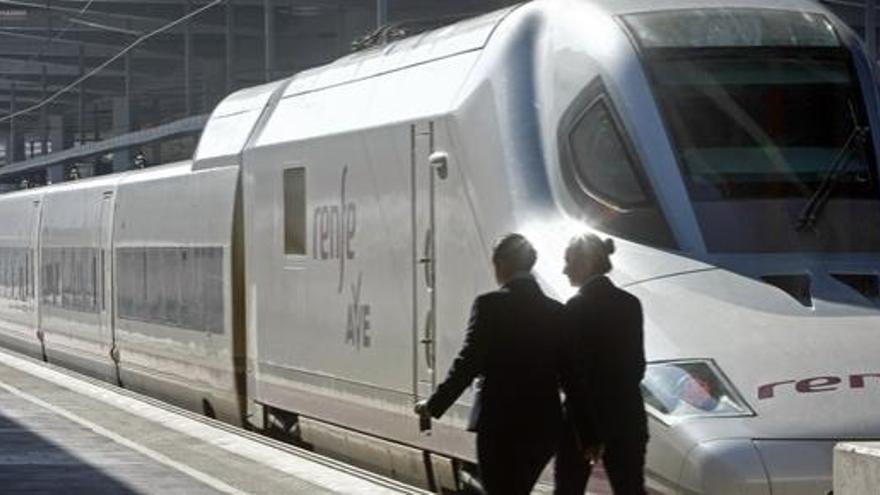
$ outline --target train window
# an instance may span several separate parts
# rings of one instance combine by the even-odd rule
[[[82,305],[82,258],[78,248],[70,248],[71,256],[72,271],[73,275],[71,296],[72,300],[70,308],[76,310],[81,309]]]
[[[41,300],[48,306],[60,307],[66,310],[93,313],[99,311],[97,295],[100,291],[100,276],[96,262],[97,250],[89,247],[65,247],[63,248],[43,248],[41,252]],[[30,271],[32,262],[30,250],[23,248],[15,253],[17,272],[13,273],[13,283],[18,287],[12,296],[26,301],[35,296],[33,275]]]
[[[162,268],[164,283],[164,296],[161,307],[160,317],[169,324],[177,326],[181,326],[180,315],[180,291],[181,287],[180,272],[181,267],[180,260],[180,253],[178,248],[164,248],[162,254]]]
[[[104,283],[105,265],[105,252],[103,248],[97,248],[97,257],[96,262],[97,266],[96,283],[96,305],[100,313],[106,311],[106,299],[107,295],[105,291]]]
[[[91,257],[91,289],[90,293],[91,299],[91,305],[92,309],[98,309],[98,266],[96,254],[95,250],[92,250]]]
[[[184,302],[180,309],[180,318],[181,326],[188,328],[200,328],[200,317],[201,313],[198,307],[199,300],[197,287],[198,275],[193,253],[193,248],[186,247],[180,249],[180,264],[181,298]]]
[[[195,323],[193,327],[201,329],[204,328],[208,310],[205,303],[205,291],[204,282],[208,268],[206,260],[208,248],[200,247],[193,250],[193,264],[196,277],[194,281],[194,297],[192,301],[194,306],[194,319]]]
[[[50,288],[51,294],[51,303],[56,306],[60,303],[61,285],[61,266],[59,253],[55,250],[51,250],[47,249],[46,252],[49,258],[51,265],[52,284]]]
[[[179,328],[221,334],[224,330],[223,247],[173,247],[121,248],[117,249],[119,315],[121,319],[132,320]]]
[[[145,318],[149,321],[161,321],[161,317],[162,311],[161,306],[164,295],[163,279],[166,274],[162,272],[162,253],[160,248],[146,248],[147,269],[146,274],[146,287],[147,289],[145,299],[146,304],[145,309]]]
[[[24,273],[25,277],[24,286],[25,284],[24,299],[25,301],[29,300],[31,296],[31,272],[30,253],[29,249],[25,249],[24,252]]]
[[[60,295],[61,303],[61,307],[70,307],[70,298],[71,288],[70,281],[72,280],[71,265],[69,259],[69,249],[60,249],[61,259],[60,263],[61,269],[61,290]]]
[[[835,47],[840,45],[832,24],[824,15],[816,13],[765,9],[733,8],[700,9],[678,10],[644,13],[625,16],[624,20],[643,48],[654,49],[659,48],[760,47]]]
[[[667,221],[657,202],[637,155],[614,108],[613,101],[607,92],[601,78],[595,78],[574,100],[560,120],[558,135],[562,176],[568,189],[577,203],[585,220],[602,231],[633,241],[663,248],[675,249],[677,244]]]
[[[203,259],[203,291],[202,296],[204,312],[204,330],[214,333],[223,333],[224,312],[223,295],[223,248],[204,248],[205,255]]]
[[[604,97],[593,102],[572,129],[569,140],[574,161],[576,175],[588,194],[593,195],[596,199],[618,208],[625,208],[643,204],[647,197],[633,169],[633,163],[610,113]]]
[[[141,319],[145,318],[146,278],[146,251],[142,248],[122,248],[117,251],[117,260],[119,271],[117,279],[119,294],[120,318]]]
[[[284,192],[285,246],[285,254],[294,255],[306,255],[306,233],[307,229],[306,222],[306,175],[305,168],[299,167],[284,170],[283,185]]]
[[[73,248],[75,264],[76,284],[74,309],[79,310],[83,310],[87,307],[86,300],[86,296],[85,258],[83,250],[79,248]]]
[[[4,250],[3,257],[4,293],[7,298],[11,298],[12,294],[12,269],[11,250],[7,248]]]

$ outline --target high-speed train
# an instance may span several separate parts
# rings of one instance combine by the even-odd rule
[[[278,428],[308,444],[402,479],[439,489],[453,489],[474,459],[473,437],[463,429],[472,396],[466,395],[428,435],[420,433],[412,404],[430,394],[459,349],[472,297],[493,287],[489,256],[494,238],[513,230],[526,234],[540,250],[536,275],[549,294],[563,300],[573,293],[562,274],[563,251],[570,236],[588,229],[617,239],[614,279],[641,299],[646,312],[645,343],[649,365],[643,387],[651,434],[647,470],[650,489],[658,493],[824,494],[830,489],[832,446],[841,439],[880,439],[880,182],[876,151],[880,136],[876,80],[855,34],[818,3],[796,0],[611,0],[537,0],[359,53],[289,79],[235,93],[215,108],[192,161],[17,192],[0,197],[0,332],[2,344],[232,422]]]

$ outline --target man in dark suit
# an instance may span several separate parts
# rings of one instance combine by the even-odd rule
[[[573,371],[580,392],[575,401],[567,400],[567,420],[575,426],[580,438],[575,439],[570,432],[563,437],[557,459],[556,481],[558,494],[583,494],[590,468],[586,457],[597,457],[601,445],[603,463],[615,495],[641,495],[645,493],[644,476],[645,449],[648,438],[647,419],[640,387],[646,369],[643,342],[643,317],[641,305],[637,298],[615,286],[605,275],[613,269],[609,257],[615,250],[612,240],[601,241],[596,235],[588,234],[575,237],[567,248],[565,273],[579,292],[567,302],[565,309],[567,328],[565,346],[568,356],[565,361]]]
[[[557,368],[562,304],[545,296],[531,274],[537,255],[530,243],[520,234],[510,234],[498,242],[493,252],[493,264],[500,289],[480,296],[474,301],[463,347],[453,363],[446,379],[429,399],[416,405],[416,413],[440,418],[473,380],[477,379],[477,389],[468,429],[477,433],[478,462],[484,487],[490,495],[528,495],[556,449],[562,421]]]

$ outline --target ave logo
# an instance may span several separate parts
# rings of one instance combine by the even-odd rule
[[[361,293],[363,277],[361,272],[358,277],[357,283],[351,285],[351,301],[348,306],[347,315],[347,321],[345,339],[345,343],[354,346],[358,351],[362,348],[369,348],[371,344],[371,338],[369,334],[370,326],[369,318],[370,312],[370,305],[361,304]]]
[[[338,263],[338,277],[336,289],[337,294],[343,294],[348,266],[355,260],[357,255],[354,244],[358,229],[357,204],[348,197],[347,187],[349,167],[345,166],[342,171],[339,189],[339,199],[337,203],[314,207],[313,220],[312,258],[318,261],[330,261]],[[371,305],[363,303],[363,272],[359,272],[355,283],[350,284],[350,296],[345,312],[345,327],[344,342],[359,351],[372,346],[370,318]]]

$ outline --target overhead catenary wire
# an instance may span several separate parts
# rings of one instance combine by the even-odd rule
[[[0,123],[7,122],[15,118],[32,112],[50,104],[61,96],[73,90],[79,85],[108,67],[115,62],[119,60],[127,54],[146,41],[158,35],[170,30],[187,21],[218,5],[226,2],[226,0],[214,0],[209,3],[190,12],[177,19],[154,30],[138,38],[117,53],[83,75],[38,103],[0,118]]]
[[[31,56],[29,60],[39,59],[44,55],[46,50],[55,42],[65,35],[69,31],[73,24],[74,18],[70,17],[66,26],[54,36],[52,38],[45,42],[36,56]],[[84,15],[95,1],[96,0],[89,0],[78,13],[80,16]],[[0,2],[1,4],[6,2]],[[49,15],[51,15],[50,11]]]
[[[44,41],[43,45],[38,53],[29,57],[27,61],[28,63],[43,56],[48,48],[68,32],[72,26],[75,18],[69,15],[68,22],[66,26],[50,39]],[[52,11],[48,4],[44,5],[36,5],[29,3],[16,0],[0,0],[0,4],[5,5],[33,8],[45,8],[50,15]],[[96,0],[89,0],[76,14],[80,16],[86,14]],[[6,35],[15,35],[11,33],[3,33]]]

